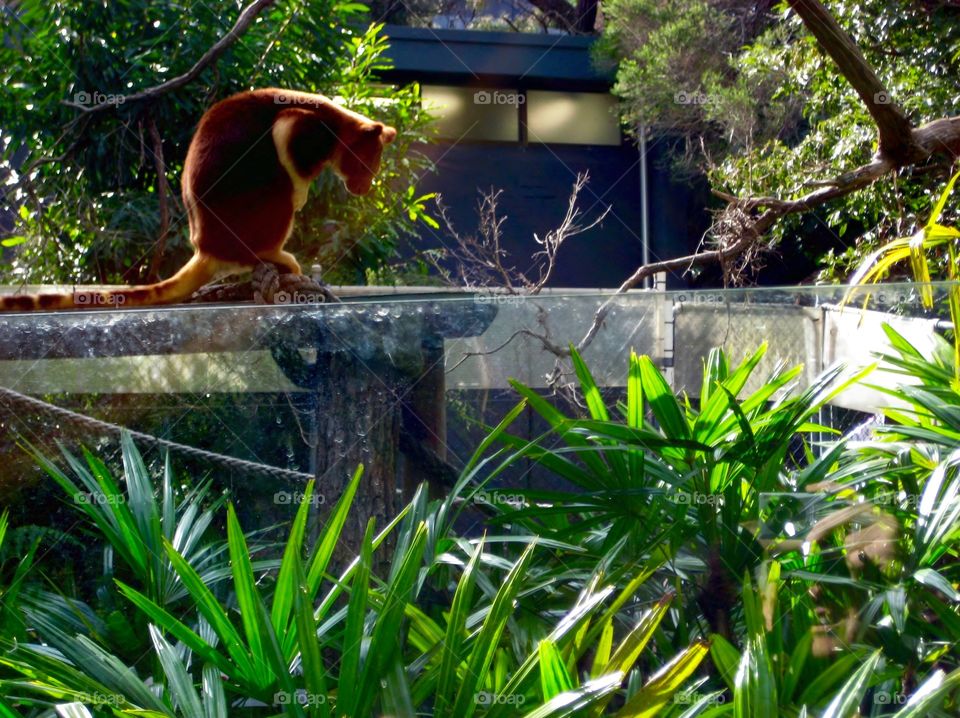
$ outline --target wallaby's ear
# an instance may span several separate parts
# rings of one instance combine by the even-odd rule
[[[376,122],[362,129],[362,132],[365,137],[379,138],[382,145],[389,144],[395,140],[397,133],[396,129],[379,122]]]

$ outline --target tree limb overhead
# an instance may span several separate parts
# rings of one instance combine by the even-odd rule
[[[641,266],[617,288],[617,296],[635,287],[645,278],[660,272],[675,271],[718,262],[722,264],[741,258],[759,247],[763,236],[784,216],[810,211],[828,202],[859,190],[902,168],[923,164],[940,157],[954,163],[960,156],[960,116],[936,119],[918,128],[914,127],[901,108],[894,102],[858,47],[823,5],[816,0],[787,0],[820,46],[835,62],[839,71],[860,96],[878,129],[879,147],[876,156],[868,163],[830,179],[810,183],[815,189],[795,199],[768,197],[739,198],[717,191],[713,193],[727,202],[728,206],[719,216],[712,229],[717,241],[717,248],[691,255]],[[616,297],[611,297],[597,311],[592,324],[577,346],[579,352],[591,343],[611,310]]]
[[[897,105],[864,57],[859,47],[839,25],[823,4],[815,0],[789,0],[789,4],[801,19],[825,53],[831,57],[844,77],[858,94],[873,118],[879,132],[879,156],[891,158],[898,162],[905,162],[915,153],[911,141],[911,123],[902,109]]]

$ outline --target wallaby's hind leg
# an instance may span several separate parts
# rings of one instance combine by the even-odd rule
[[[297,260],[292,254],[281,249],[270,252],[260,253],[257,258],[265,262],[270,262],[286,269],[287,273],[296,274],[302,274],[301,268]]]

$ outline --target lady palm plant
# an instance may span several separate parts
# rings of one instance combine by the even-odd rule
[[[905,694],[893,679],[900,667],[883,656],[882,650],[859,644],[830,659],[818,657],[811,652],[811,633],[805,630],[807,610],[803,592],[790,592],[788,583],[781,579],[779,563],[771,562],[762,573],[762,585],[755,588],[750,580],[745,580],[742,594],[746,631],[742,650],[738,650],[721,637],[714,636],[711,648],[712,658],[730,697],[728,703],[734,715],[746,717],[819,715],[823,718],[846,718],[863,715],[884,715],[899,718],[923,718],[955,715],[956,700],[950,698],[960,687],[960,668],[948,673],[939,667],[917,678],[916,686],[910,695]],[[711,702],[703,700],[702,714],[707,715]]]
[[[859,593],[869,628],[882,643],[887,657],[902,662],[912,674],[932,664],[960,667],[960,656],[955,649],[960,641],[960,593],[955,586],[960,580],[956,559],[960,551],[960,395],[954,385],[953,346],[938,336],[929,358],[890,327],[885,327],[892,349],[880,356],[888,371],[899,373],[911,382],[895,388],[874,387],[898,399],[898,405],[884,410],[886,423],[875,428],[873,440],[852,444],[846,453],[832,457],[833,465],[825,474],[831,498],[841,504],[870,507],[871,511],[858,519],[861,524],[886,523],[890,539],[875,531],[873,540],[858,549],[856,558],[847,550],[844,563],[856,568],[855,575],[830,579],[842,591],[846,586]],[[851,544],[848,530],[845,541],[836,540],[833,550],[840,553]],[[895,538],[895,551],[887,551],[886,547]]]
[[[794,715],[804,708],[832,716],[851,715],[856,708],[869,715],[954,716],[960,682],[960,599],[956,558],[960,550],[960,452],[960,396],[953,387],[953,347],[941,338],[928,358],[888,326],[891,350],[880,357],[889,371],[897,371],[913,383],[897,387],[875,387],[898,399],[899,407],[885,410],[887,423],[875,427],[873,439],[838,445],[794,475],[797,496],[820,507],[816,522],[797,539],[768,544],[768,557],[758,575],[759,589],[745,585],[743,596],[747,648],[769,657],[750,665],[763,673],[756,684],[768,687],[762,696],[756,696],[739,651],[719,636],[713,636],[711,654],[736,702],[756,707],[755,714]],[[790,518],[795,527],[803,526],[803,516]]]
[[[681,695],[673,713],[715,715],[731,709],[736,716],[851,715],[862,701],[873,701],[870,713],[887,712],[894,697],[898,716],[949,715],[960,674],[954,672],[958,597],[952,568],[944,574],[956,554],[958,507],[949,452],[955,451],[958,430],[951,347],[942,341],[932,362],[891,332],[895,356],[882,358],[921,378],[921,386],[890,390],[914,403],[912,411],[890,412],[898,421],[879,448],[860,443],[847,450],[842,440],[816,458],[796,450],[806,432],[825,430],[809,422],[817,409],[868,370],[843,381],[839,370],[830,371],[806,391],[785,394],[797,371],[776,370],[767,385],[737,400],[764,349],[731,370],[718,350],[706,363],[699,405],[674,397],[663,377],[646,357],[632,357],[626,399],[613,416],[579,356],[574,362],[590,418],[567,417],[530,389],[516,385],[525,402],[548,422],[551,431],[531,441],[501,436],[510,451],[484,478],[495,481],[518,458],[533,459],[572,485],[570,491],[508,491],[525,495],[524,506],[490,501],[504,525],[520,526],[580,550],[557,549],[565,579],[577,580],[577,567],[594,567],[620,586],[632,576],[674,575],[679,588],[697,567],[690,555],[715,550],[729,579],[721,589],[737,593],[726,624],[708,619],[712,659],[722,680],[703,676]],[[810,553],[756,539],[759,526],[770,518],[758,499],[763,492],[803,496],[817,485],[839,485],[845,499],[866,500],[912,487],[926,512],[903,524],[911,536],[875,539],[853,574],[845,557],[859,552],[846,538],[857,531],[831,532],[812,544]],[[717,596],[718,583],[707,581],[698,598],[678,601],[676,622],[664,623],[663,645],[688,638]],[[827,597],[856,618],[851,636],[830,654],[821,651],[817,627]],[[867,564],[890,544],[897,544],[891,560],[880,567]],[[925,479],[938,467],[944,478]],[[475,489],[492,492],[482,481]],[[629,616],[630,603],[619,606]],[[754,590],[751,576],[762,582]]]
[[[522,539],[519,552],[493,549],[507,546],[492,536],[471,541],[451,534],[449,524],[456,500],[429,504],[422,489],[399,517],[378,533],[370,522],[358,557],[336,577],[329,575],[330,560],[361,480],[358,470],[309,549],[305,544],[312,483],[292,524],[275,577],[270,581],[251,563],[247,541],[232,506],[227,508],[227,556],[220,567],[228,572],[229,597],[221,600],[170,537],[160,536],[160,547],[192,609],[173,611],[170,605],[120,580],[117,588],[149,626],[149,661],[157,667],[147,679],[94,637],[69,632],[47,620],[29,627],[43,644],[3,641],[0,665],[20,677],[0,680],[0,715],[55,706],[60,715],[93,716],[356,716],[391,715],[488,716],[647,715],[663,706],[700,664],[708,647],[699,641],[672,656],[662,656],[662,669],[641,679],[635,664],[670,610],[672,596],[663,597],[622,631],[619,609],[641,585],[617,592],[598,578],[580,588],[576,599],[562,611],[541,614],[533,630],[524,630],[514,614],[523,598],[543,591],[543,576],[532,571],[539,546],[531,535]],[[422,601],[421,592],[432,581],[442,593],[450,565],[458,571],[449,605]],[[396,544],[387,577],[375,577],[373,556],[392,532]],[[482,464],[476,456],[470,471]]]
[[[225,541],[209,541],[209,532],[215,516],[224,504],[225,497],[211,498],[209,481],[188,491],[181,499],[176,496],[176,479],[168,456],[165,462],[159,496],[154,487],[154,480],[129,435],[121,435],[123,474],[121,482],[115,479],[103,461],[84,448],[82,461],[67,449],[61,450],[73,474],[73,478],[35,449],[27,447],[36,461],[63,490],[71,502],[96,529],[99,538],[105,540],[107,553],[105,564],[111,568],[117,559],[147,595],[162,605],[173,605],[187,595],[164,550],[164,542],[170,542],[201,575],[206,584],[214,584],[230,575],[224,569],[222,558],[227,548]]]
[[[115,645],[128,660],[135,661],[147,647],[146,624],[130,613],[114,586],[114,578],[122,577],[158,603],[173,611],[181,610],[188,593],[164,551],[164,542],[170,542],[209,586],[216,586],[231,575],[225,561],[227,543],[215,535],[214,519],[225,503],[225,496],[212,496],[210,481],[191,488],[180,487],[167,456],[159,488],[128,434],[121,435],[122,474],[118,480],[101,459],[84,449],[81,459],[62,446],[62,451],[69,473],[29,445],[25,448],[68,497],[69,504],[84,517],[80,530],[83,539],[93,551],[102,550],[102,576],[95,596],[54,596],[53,601],[64,606],[48,623],[53,626],[70,626],[80,618],[82,633]],[[256,561],[257,568],[264,571],[276,562]]]
[[[23,636],[25,623],[19,598],[26,577],[32,567],[39,543],[35,541],[26,554],[22,556],[13,570],[8,570],[4,546],[9,525],[9,514],[5,509],[0,515],[0,634],[14,638]]]
[[[757,565],[762,551],[756,540],[760,494],[787,488],[796,442],[810,432],[830,430],[810,422],[818,409],[866,372],[844,379],[840,368],[829,370],[800,392],[793,385],[802,369],[777,366],[758,388],[739,399],[766,351],[765,345],[732,369],[722,350],[714,349],[705,363],[699,402],[678,398],[649,357],[631,354],[625,400],[611,412],[583,360],[574,351],[573,362],[590,418],[567,417],[532,390],[514,382],[514,388],[551,427],[548,433],[532,441],[504,435],[503,439],[515,451],[505,463],[529,458],[567,482],[572,490],[520,490],[528,504],[523,509],[500,505],[500,520],[581,547],[579,552],[562,559],[568,565],[600,562],[629,578],[670,560],[680,579],[702,571],[708,575],[701,585],[703,605],[712,628],[730,636],[729,613],[734,608],[738,578]],[[700,612],[678,618],[681,635]]]
[[[960,174],[951,177],[942,193],[932,208],[928,222],[913,235],[896,239],[883,246],[867,257],[849,281],[852,287],[874,284],[883,280],[895,265],[906,260],[909,264],[914,279],[920,286],[920,294],[924,307],[933,309],[934,299],[931,283],[931,258],[939,251],[946,251],[946,261],[942,263],[945,269],[946,279],[954,283],[948,290],[948,300],[949,314],[954,328],[960,328],[960,272],[960,257],[957,252],[960,241],[960,229],[939,224],[940,219]],[[954,370],[953,387],[960,390],[960,335],[954,330]]]

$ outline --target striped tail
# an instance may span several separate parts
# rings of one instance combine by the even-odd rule
[[[185,299],[214,278],[218,269],[216,261],[197,253],[173,277],[154,284],[106,290],[78,290],[73,292],[9,295],[0,297],[0,311],[22,311],[136,307],[175,303]]]

